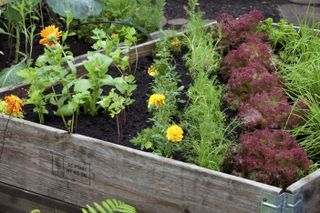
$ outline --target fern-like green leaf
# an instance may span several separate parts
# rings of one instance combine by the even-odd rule
[[[89,211],[89,213],[98,213],[98,210],[97,212],[95,208],[88,205],[86,206]]]
[[[106,212],[103,207],[99,204],[95,202],[93,203],[96,209],[99,210],[100,213],[106,213]]]
[[[86,206],[86,207],[82,209],[82,213],[136,213],[136,209],[128,204],[127,204],[122,201],[114,199],[108,199],[99,204],[95,202],[94,201],[93,206],[87,205]]]

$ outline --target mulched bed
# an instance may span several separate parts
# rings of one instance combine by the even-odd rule
[[[199,0],[200,8],[205,14],[205,18],[210,20],[214,20],[222,13],[226,12],[236,17],[240,15],[248,12],[253,9],[256,9],[262,11],[265,17],[272,17],[276,21],[280,20],[279,12],[277,9],[277,5],[289,3],[289,0],[222,0],[224,1],[218,0]],[[188,2],[185,0],[168,0],[165,9],[165,15],[167,19],[182,18],[187,18],[185,11],[185,9],[181,6],[186,4]]]
[[[149,122],[149,118],[153,115],[147,110],[147,101],[152,92],[151,87],[152,78],[148,75],[146,71],[153,61],[153,57],[145,57],[139,59],[138,67],[135,74],[137,86],[137,90],[133,94],[134,103],[130,105],[126,112],[127,122],[123,129],[123,137],[121,144],[126,146],[135,148],[130,142],[130,140],[145,128],[153,125]],[[117,143],[117,137],[116,120],[110,117],[101,110],[98,115],[93,117],[89,115],[79,115],[78,125],[76,133],[96,138],[114,143]],[[186,92],[191,81],[190,77],[186,75],[187,70],[182,59],[183,51],[175,56],[177,72],[181,75],[182,84],[185,88]],[[58,117],[53,114],[54,109],[51,105],[48,109],[50,113],[45,116],[45,124],[56,128],[65,129],[61,118]],[[33,112],[33,106],[27,104],[23,109],[25,115],[25,119],[34,122],[38,122],[38,115]],[[108,73],[114,77],[119,76],[119,72],[112,68]],[[111,89],[105,86],[104,91],[105,93]]]

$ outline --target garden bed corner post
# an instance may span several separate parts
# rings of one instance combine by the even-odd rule
[[[300,191],[294,194],[288,193],[286,192],[276,196],[266,193],[262,193],[263,199],[261,203],[261,208],[260,213],[303,213],[303,195],[302,191]]]

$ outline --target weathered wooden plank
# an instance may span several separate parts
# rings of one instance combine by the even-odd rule
[[[64,131],[22,120],[12,119],[9,123],[6,133],[5,148],[0,163],[0,181],[46,196],[56,197],[67,202],[81,206],[91,202],[111,198],[121,199],[136,206],[140,212],[212,212],[213,208],[217,212],[259,212],[261,199],[261,192],[267,192],[276,195],[282,192],[280,188],[267,185],[177,161],[95,139],[75,134],[70,134]],[[3,130],[7,121],[7,116],[0,116],[0,128]],[[4,131],[1,131],[0,138],[2,138]]]
[[[51,212],[60,213],[77,213],[81,212],[81,208],[64,202],[37,194],[12,186],[6,184],[0,183],[0,213],[24,213],[29,212],[34,209],[38,209],[45,213]]]
[[[285,190],[294,194],[298,192],[302,191],[303,197],[303,203],[304,209],[303,207],[303,212],[308,213],[319,213],[320,211],[320,169],[305,177],[290,186]]]

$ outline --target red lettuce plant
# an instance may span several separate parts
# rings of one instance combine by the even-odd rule
[[[265,66],[270,71],[274,70],[274,67],[272,63],[272,49],[270,45],[263,43],[260,39],[255,37],[251,37],[247,42],[241,44],[237,50],[232,50],[224,57],[220,71],[221,76],[226,80],[230,77],[231,72],[235,69],[243,68],[252,62],[257,62]]]
[[[284,127],[286,124],[289,116],[291,112],[292,108],[288,101],[287,97],[285,96],[283,91],[279,88],[275,88],[271,91],[264,91],[253,96],[249,98],[247,102],[240,106],[238,111],[238,115],[240,119],[241,125],[246,127],[253,128],[272,128],[276,129]]]
[[[281,130],[275,130],[265,129],[263,130],[257,130],[253,132],[248,132],[243,134],[240,139],[240,148],[235,158],[235,169],[243,175],[252,179],[265,183],[278,186],[285,187],[289,185],[298,179],[300,175],[307,174],[309,171],[309,161],[307,155],[303,149],[295,140],[294,137],[285,131]]]
[[[236,109],[251,96],[263,91],[270,91],[277,87],[280,88],[282,80],[280,76],[275,73],[269,73],[267,69],[259,62],[252,62],[243,68],[232,70],[230,78],[228,82],[228,92],[224,98],[227,105],[228,106],[233,109]]]
[[[232,49],[237,48],[239,44],[247,40],[247,38],[253,35],[260,38],[264,41],[267,37],[267,32],[256,32],[257,26],[261,25],[264,18],[261,12],[257,10],[253,10],[248,13],[243,15],[242,15],[237,19],[235,19],[230,15],[226,13],[221,14],[217,19],[219,25],[221,29],[222,35],[221,44],[228,50]]]

